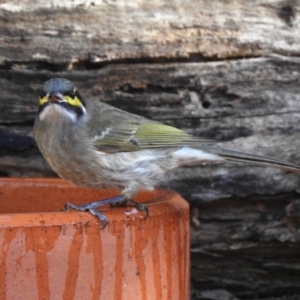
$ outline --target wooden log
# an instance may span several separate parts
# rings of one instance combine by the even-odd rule
[[[193,210],[194,228],[192,243],[192,280],[195,291],[206,289],[223,289],[229,291],[240,299],[248,298],[252,299],[256,297],[260,299],[269,296],[274,296],[299,294],[299,243],[300,239],[299,230],[299,197],[296,193],[292,195],[280,195],[271,197],[250,197],[241,199],[224,199],[201,205],[195,206]]]
[[[90,2],[82,1],[43,1],[25,2],[13,0],[0,3],[0,24],[1,28],[0,47],[0,55],[2,63],[8,66],[14,64],[32,66],[44,61],[44,67],[70,68],[87,63],[93,64],[119,60],[131,60],[148,61],[160,59],[175,60],[224,59],[242,57],[262,56],[271,52],[289,55],[299,55],[300,46],[299,3],[294,0],[263,0],[245,1],[235,0],[206,2],[208,1],[179,0],[175,2],[170,0],[156,1],[135,0],[109,1],[94,0]]]
[[[5,92],[6,100],[0,113],[0,120],[2,124],[2,138],[21,139],[13,143],[3,145],[7,154],[0,161],[8,167],[8,155],[11,150],[13,158],[10,172],[3,168],[11,176],[16,175],[14,166],[21,166],[19,159],[31,153],[35,154],[36,150],[33,146],[31,127],[33,123],[41,83],[48,78],[55,76],[67,77],[74,80],[85,97],[95,97],[121,108],[183,129],[193,134],[216,139],[222,147],[273,156],[295,162],[300,162],[300,155],[298,151],[300,144],[300,125],[298,83],[295,79],[299,76],[299,61],[293,58],[283,59],[277,58],[260,58],[227,62],[189,63],[158,65],[147,64],[135,65],[118,65],[106,67],[100,70],[52,73],[48,72],[18,71],[0,71],[0,75],[3,79],[0,83],[0,88]],[[277,170],[252,167],[236,164],[215,167],[185,168],[167,176],[174,181],[170,184],[190,199],[209,200],[232,196],[248,196],[254,194],[276,194],[294,191],[299,185],[299,176]],[[30,169],[36,170],[36,176],[44,175],[44,166],[38,158],[30,162]],[[48,168],[45,172],[50,175]],[[215,183],[211,189],[211,182]]]

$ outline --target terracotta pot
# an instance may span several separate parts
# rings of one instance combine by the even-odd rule
[[[152,192],[140,192],[136,201],[147,203],[150,210],[150,217],[145,220],[143,213],[130,206],[114,208],[106,207],[102,208],[109,220],[109,225],[101,231],[101,222],[89,213],[74,211],[62,212],[65,202],[83,203],[115,196],[118,192],[107,190],[95,190],[79,188],[59,179],[0,179],[0,299],[71,299],[132,300],[189,299],[189,229],[188,204],[174,191],[159,189]]]

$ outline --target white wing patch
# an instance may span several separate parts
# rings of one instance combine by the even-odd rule
[[[101,140],[107,135],[108,135],[111,130],[111,128],[106,128],[100,132],[101,133],[97,135],[93,138],[93,142],[98,141],[96,140]]]
[[[174,150],[173,156],[177,159],[179,160],[179,164],[181,165],[185,165],[201,163],[214,162],[219,162],[224,160],[223,158],[217,155],[209,153],[199,149],[195,149],[188,147],[183,147],[182,149],[175,151]]]

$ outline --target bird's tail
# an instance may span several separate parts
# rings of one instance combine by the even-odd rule
[[[207,145],[202,148],[202,149],[212,154],[217,155],[229,161],[233,161],[244,162],[257,165],[268,166],[278,168],[296,173],[300,174],[300,166],[290,163],[286,161],[266,156],[262,156],[253,154],[246,153],[233,150],[225,149]]]

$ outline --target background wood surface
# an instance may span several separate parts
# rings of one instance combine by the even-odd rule
[[[180,0],[60,1],[2,1],[0,8],[0,176],[55,176],[38,151],[32,136],[32,129],[41,84],[50,77],[67,77],[76,83],[85,97],[94,97],[118,107],[183,129],[190,133],[216,139],[218,146],[272,156],[300,164],[300,3],[296,0],[256,0],[252,1],[226,0],[200,1]],[[168,185],[180,193],[192,204],[192,299],[300,299],[300,176],[274,169],[229,164],[222,165],[180,169],[168,175]]]

